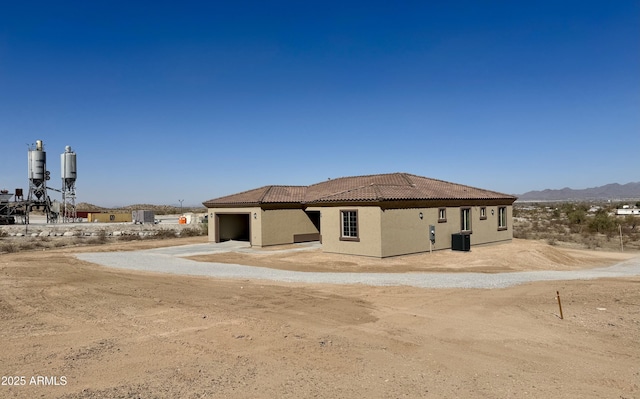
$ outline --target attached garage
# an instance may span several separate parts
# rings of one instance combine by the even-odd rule
[[[250,213],[215,213],[215,242],[220,242],[232,240],[241,241],[246,241],[251,242]]]

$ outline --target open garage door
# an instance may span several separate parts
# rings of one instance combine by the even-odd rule
[[[320,211],[305,211],[305,213],[309,219],[313,224],[317,232],[313,233],[294,234],[293,239],[294,243],[308,242],[313,241],[321,241],[320,224]]]
[[[215,221],[216,225],[216,242],[220,242],[232,240],[250,242],[251,233],[250,230],[250,213],[234,213],[224,214],[216,213],[216,217]]]

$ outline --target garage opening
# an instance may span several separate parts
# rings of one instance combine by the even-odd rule
[[[320,211],[305,211],[305,212],[319,233],[320,231]]]
[[[216,242],[222,242],[232,240],[250,242],[250,213],[232,214],[220,214],[216,213]]]
[[[294,234],[294,243],[308,242],[313,241],[317,241],[321,240],[320,227],[320,211],[305,211],[307,216],[314,226],[317,231],[318,232],[312,233],[298,234]]]

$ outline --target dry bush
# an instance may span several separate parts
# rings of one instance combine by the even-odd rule
[[[530,238],[530,233],[531,233],[529,229],[525,229],[521,228],[517,229],[514,228],[513,237],[516,238],[522,239],[526,239]]]
[[[94,245],[99,245],[107,243],[108,239],[108,238],[106,230],[102,229],[98,231],[97,236],[93,236],[89,239],[87,240],[87,244]]]
[[[176,238],[177,234],[176,230],[172,229],[161,229],[156,231],[155,235],[150,238],[160,239],[175,238]]]
[[[563,236],[570,232],[568,228],[563,224],[555,224],[554,227],[554,233],[560,236]]]
[[[133,241],[140,240],[143,238],[137,234],[128,234],[126,235],[122,235],[117,238],[121,241]]]
[[[640,248],[640,241],[638,237],[633,237],[623,236],[623,245],[625,250],[639,250]]]
[[[533,220],[531,223],[531,229],[535,231],[540,231],[541,229],[540,222],[537,220]]]
[[[206,234],[206,230],[202,228],[198,228],[188,227],[190,228],[185,228],[180,232],[180,236],[183,237],[188,237],[201,236]]]
[[[41,245],[38,241],[30,240],[25,242],[21,242],[19,245],[19,249],[20,251],[29,250],[33,250],[41,247]]]
[[[614,206],[606,203],[568,203],[539,204],[514,205],[514,221],[513,234],[514,238],[545,240],[556,245],[575,243],[590,249],[620,250],[620,228],[622,232],[625,250],[640,250],[640,218],[632,216],[622,217],[613,216]],[[599,207],[594,213],[591,209],[594,204]]]
[[[33,250],[50,248],[51,246],[50,240],[45,241],[38,238],[24,238],[13,241],[4,243],[0,246],[0,252],[15,252],[28,251]]]
[[[18,247],[12,243],[10,242],[3,242],[5,243],[0,243],[0,253],[12,253],[17,251],[18,249]]]
[[[582,233],[583,229],[583,226],[579,225],[573,224],[569,226],[569,231],[574,234],[578,234]]]
[[[599,241],[597,237],[595,237],[590,235],[588,236],[583,236],[582,239],[582,243],[586,248],[591,249],[595,249],[601,247],[600,239]]]

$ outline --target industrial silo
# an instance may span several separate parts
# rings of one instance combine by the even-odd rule
[[[57,213],[52,212],[50,199],[47,193],[47,181],[50,177],[49,172],[46,168],[46,154],[42,140],[37,140],[35,146],[28,148],[28,166],[29,190],[27,212],[25,219],[27,224],[29,219],[28,212],[33,208],[42,209],[47,217],[47,222],[53,222],[57,220]]]
[[[76,154],[72,150],[70,146],[65,146],[65,152],[61,154],[61,167],[62,189],[62,213],[64,222],[75,221],[77,216],[75,201],[75,184],[77,176],[77,171]]]
[[[76,154],[72,151],[70,146],[65,146],[65,152],[61,156],[61,175],[63,182],[63,186],[69,188],[74,187],[77,176],[76,161]]]
[[[30,148],[28,152],[28,177],[30,182],[30,186],[33,188],[30,193],[39,201],[46,193],[46,189],[43,187],[47,176],[46,169],[46,153],[43,148],[43,144],[41,140],[37,140],[35,148]]]

